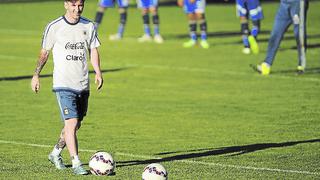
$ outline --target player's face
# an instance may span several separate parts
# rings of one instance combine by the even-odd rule
[[[84,6],[84,4],[82,0],[76,0],[72,1],[69,1],[65,2],[64,7],[65,5],[66,12],[66,16],[70,17],[69,18],[77,21],[80,17],[82,12],[83,12]]]

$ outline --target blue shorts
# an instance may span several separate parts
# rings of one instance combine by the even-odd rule
[[[137,2],[138,8],[142,8],[144,9],[154,7],[154,8],[158,6],[158,0],[137,0]]]
[[[115,1],[117,2],[119,8],[127,8],[129,4],[128,0],[100,0],[99,2],[99,6],[106,8],[114,7]]]
[[[79,93],[72,92],[72,91],[61,90],[55,92],[57,99],[57,100],[59,107],[62,120],[67,120],[72,118],[76,118],[81,121],[86,115],[88,104],[89,92],[87,91]]]
[[[241,17],[247,17],[251,19],[252,20],[259,20],[263,19],[263,15],[262,8],[261,8],[259,0],[236,0],[237,15]]]
[[[189,3],[191,2],[188,0],[184,0],[184,10],[186,14],[197,13],[199,13],[204,14],[205,10],[206,3],[205,0],[197,0],[193,3]]]

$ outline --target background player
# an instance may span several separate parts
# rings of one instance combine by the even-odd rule
[[[191,39],[183,44],[183,47],[187,48],[192,47],[197,44],[197,23],[199,24],[201,32],[201,37],[200,46],[203,48],[208,49],[210,46],[208,42],[207,41],[207,23],[205,17],[205,8],[206,4],[205,0],[178,0],[178,6],[183,7],[186,14],[189,22],[189,26],[190,36]]]
[[[96,28],[101,24],[104,13],[107,8],[110,8],[114,7],[115,1],[117,2],[118,6],[118,11],[120,15],[120,22],[117,33],[113,35],[110,35],[109,38],[111,40],[121,40],[123,37],[124,32],[126,23],[127,21],[127,12],[129,1],[130,0],[100,0],[98,4],[99,7],[98,7],[95,18]]]
[[[147,42],[152,40],[151,32],[150,27],[150,20],[149,15],[151,12],[152,16],[152,20],[154,29],[154,41],[157,43],[163,43],[163,39],[161,35],[160,34],[159,26],[160,22],[159,23],[158,6],[158,0],[137,0],[138,9],[139,8],[140,8],[142,13],[142,17],[144,26],[144,35],[137,40],[140,42]]]
[[[103,86],[103,80],[100,65],[99,53],[97,48],[100,44],[94,27],[94,23],[80,16],[82,15],[85,0],[65,0],[64,5],[66,11],[65,15],[54,20],[47,25],[44,32],[42,42],[42,48],[40,52],[39,58],[31,83],[32,90],[37,93],[40,89],[40,81],[39,76],[41,71],[48,59],[50,51],[52,48],[54,65],[53,82],[53,90],[56,95],[64,125],[57,143],[48,157],[49,161],[53,163],[57,169],[64,169],[66,168],[62,161],[61,155],[61,151],[67,146],[72,162],[72,167],[75,174],[83,175],[88,173],[83,167],[78,155],[78,145],[77,132],[81,126],[81,122],[86,114],[88,104],[89,92],[89,76],[87,64],[87,55],[90,56],[92,66],[95,72],[95,82],[98,83],[98,90]],[[88,50],[91,53],[88,55]]]
[[[301,56],[302,51],[306,49],[301,49],[301,44],[306,44],[306,25],[307,13],[309,1],[307,0],[303,1],[303,5],[304,7],[303,11],[300,11],[300,0],[290,0],[292,1],[285,0],[281,0],[280,5],[275,18],[272,33],[271,31],[271,36],[268,43],[268,47],[266,57],[264,61],[261,65],[257,65],[256,69],[263,75],[269,75],[271,70],[271,66],[273,63],[276,54],[279,47],[284,34],[290,25],[293,24],[294,26],[294,33],[297,45],[298,55],[298,61],[297,74],[303,74],[305,69],[303,65],[303,59],[301,59],[306,57]],[[305,41],[300,43],[299,35],[300,31],[299,26],[302,27],[302,41]],[[301,16],[304,17],[302,20]]]
[[[263,13],[260,4],[259,0],[236,0],[236,5],[237,13],[240,18],[241,29],[243,45],[244,45],[244,49],[241,51],[245,54],[249,54],[252,52],[251,51],[255,54],[259,53],[259,48],[256,40],[259,32],[260,30],[260,22],[263,18]],[[249,19],[251,19],[252,23],[252,28],[250,33],[249,26]]]

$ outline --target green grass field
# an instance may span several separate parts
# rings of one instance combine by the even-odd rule
[[[242,50],[239,21],[235,15],[235,4],[211,4],[207,6],[207,14],[210,49],[206,50],[197,47],[190,49],[182,49],[182,43],[188,40],[188,32],[187,19],[180,8],[173,6],[160,6],[161,30],[166,42],[160,45],[152,43],[140,44],[136,40],[142,33],[142,22],[139,11],[133,7],[129,9],[129,17],[124,39],[120,42],[110,42],[108,36],[116,32],[119,18],[116,9],[107,10],[103,23],[99,30],[99,36],[102,43],[100,50],[105,81],[102,92],[95,92],[93,82],[88,114],[79,132],[80,156],[86,168],[90,157],[97,149],[111,152],[117,163],[116,174],[106,178],[111,179],[140,179],[144,167],[149,163],[158,162],[165,166],[169,174],[169,179],[189,180],[222,179],[320,179],[320,109],[319,105],[320,101],[320,14],[318,9],[320,1],[311,1],[308,19],[309,48],[307,55],[307,69],[304,75],[298,76],[294,73],[298,62],[292,26],[287,32],[278,53],[270,76],[264,77],[253,71],[248,65],[263,62],[278,2],[263,3],[265,18],[262,23],[262,32],[259,38],[261,52],[257,55],[242,55]],[[92,175],[81,177],[73,175],[71,169],[57,171],[46,159],[56,140],[62,126],[55,97],[51,90],[52,80],[50,76],[41,78],[42,87],[39,94],[34,94],[30,87],[30,77],[34,71],[41,42],[42,32],[48,22],[64,13],[63,2],[44,2],[42,3],[13,3],[0,5],[0,90],[1,97],[0,110],[0,179],[100,179]],[[83,15],[93,20],[96,7],[96,1],[88,1]],[[52,57],[42,71],[42,75],[52,75]],[[66,163],[71,164],[68,154],[65,150],[63,154]]]

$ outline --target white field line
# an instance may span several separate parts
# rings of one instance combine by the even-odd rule
[[[174,162],[179,162],[196,165],[215,166],[226,168],[242,169],[260,171],[266,171],[284,173],[304,174],[309,175],[320,175],[320,173],[318,172],[302,171],[294,170],[278,169],[270,168],[258,167],[246,166],[232,165],[217,163],[199,161],[189,160],[177,160]],[[0,143],[4,144],[19,145],[35,147],[48,148],[52,148],[52,146],[48,145],[37,144],[27,143],[12,141],[0,140]],[[115,152],[115,154],[121,156],[137,158],[148,159],[157,159],[161,160],[161,158],[159,157],[148,156],[142,155],[138,155],[129,153]],[[84,152],[89,152],[93,153],[99,151],[97,150],[83,149],[79,149],[79,151]]]

